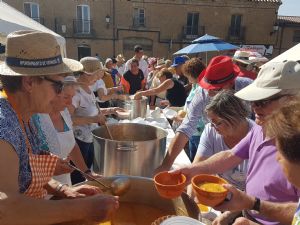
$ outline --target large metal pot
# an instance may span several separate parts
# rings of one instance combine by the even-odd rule
[[[161,210],[164,215],[179,215],[188,216],[197,219],[199,214],[199,209],[196,204],[186,193],[182,193],[180,197],[172,200],[161,198],[158,194],[155,188],[153,180],[149,178],[141,177],[137,177],[129,176],[131,187],[126,194],[120,197],[120,208],[117,212],[116,218],[118,214],[122,214],[122,203],[128,203],[137,204],[150,206],[150,207]],[[112,181],[120,177],[121,176],[116,176],[112,177],[105,177],[98,179],[108,185],[110,185]],[[72,223],[65,223],[65,225],[94,225],[98,223],[95,223],[81,221],[77,221]],[[114,224],[117,225],[127,224],[134,225],[142,225],[146,224],[145,222],[141,224],[137,224],[133,217],[133,221],[125,221]],[[89,180],[88,184],[96,186],[103,188],[97,183]],[[141,209],[141,212],[133,212],[133,216],[143,213]],[[146,218],[148,215],[140,215]],[[150,225],[152,221],[146,225]]]
[[[134,119],[139,117],[144,118],[146,118],[147,110],[147,104],[148,100],[147,97],[143,96],[142,99],[138,100],[134,100],[133,97],[134,96],[129,96],[127,100],[123,101],[124,100],[115,100],[114,105],[125,109],[129,111],[130,111],[130,115],[129,119]]]
[[[94,139],[95,158],[94,163],[94,170],[105,176],[112,176],[118,174],[122,174],[135,176],[152,177],[154,169],[158,167],[161,163],[165,154],[167,132],[159,128],[153,126],[131,123],[121,123],[119,124],[112,124],[108,125],[109,128],[114,140],[110,139],[106,129],[102,126],[92,131]]]

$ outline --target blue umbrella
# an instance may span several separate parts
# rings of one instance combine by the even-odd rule
[[[178,54],[189,54],[205,52],[214,51],[222,51],[227,50],[238,49],[239,47],[223,41],[217,37],[212,36],[207,34],[205,34],[205,35],[192,41],[192,44],[188,46],[187,46],[180,50],[174,53],[175,55]]]
[[[220,51],[229,50],[238,49],[239,47],[223,41],[217,37],[212,36],[207,34],[205,34],[205,35],[192,41],[192,44],[189,45],[178,51],[174,53],[174,55],[183,54],[191,54],[204,52],[215,51]]]

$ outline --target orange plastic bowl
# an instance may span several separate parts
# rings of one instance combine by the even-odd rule
[[[229,183],[225,180],[219,177],[211,175],[203,174],[195,176],[192,179],[192,186],[195,193],[198,199],[199,203],[203,204],[204,205],[214,207],[218,205],[224,201],[227,195],[228,191],[229,190],[226,190],[222,192],[214,192],[206,191],[200,188],[199,185],[206,182],[212,183],[216,183],[221,185],[225,184]]]
[[[169,199],[175,198],[181,195],[185,187],[186,179],[185,175],[181,174],[171,174],[167,172],[169,171],[165,171],[159,173],[154,176],[154,181],[156,189],[161,197]]]

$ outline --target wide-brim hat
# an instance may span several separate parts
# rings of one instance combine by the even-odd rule
[[[83,66],[83,71],[85,74],[92,75],[99,71],[103,71],[104,69],[102,62],[97,58],[95,57],[85,57],[81,59],[80,62]]]
[[[78,61],[71,59],[62,57],[60,47],[53,34],[32,30],[25,31],[18,31],[10,33],[7,37],[6,51],[5,56],[5,61],[0,64],[0,75],[23,76],[32,76],[49,75],[66,74],[76,72],[82,70],[82,65]]]
[[[281,62],[274,62],[270,63],[265,67],[262,68],[259,73],[258,76],[254,82],[236,93],[235,95],[240,98],[247,101],[257,101],[269,98],[285,90],[300,90],[300,64],[294,61],[285,61]]]
[[[155,69],[159,69],[163,67],[165,67],[165,61],[163,57],[162,59],[158,59],[156,65],[155,64]]]
[[[122,54],[118,54],[120,55],[117,55],[116,60],[118,62],[124,63],[125,61],[125,59],[123,55]]]
[[[227,56],[217,56],[213,58],[212,58],[207,67],[201,73],[199,77],[200,80],[199,83],[202,88],[210,90],[211,89],[216,89],[224,87],[227,84],[235,80],[235,78],[239,75],[240,71],[239,67],[233,63],[231,58]]]

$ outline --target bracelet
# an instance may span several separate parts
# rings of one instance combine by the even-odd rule
[[[253,210],[257,211],[258,213],[260,210],[261,200],[259,198],[255,197],[255,201],[253,206],[252,209]]]
[[[67,184],[63,184],[61,183],[55,188],[56,192],[59,192],[63,187],[64,186],[70,186]]]

